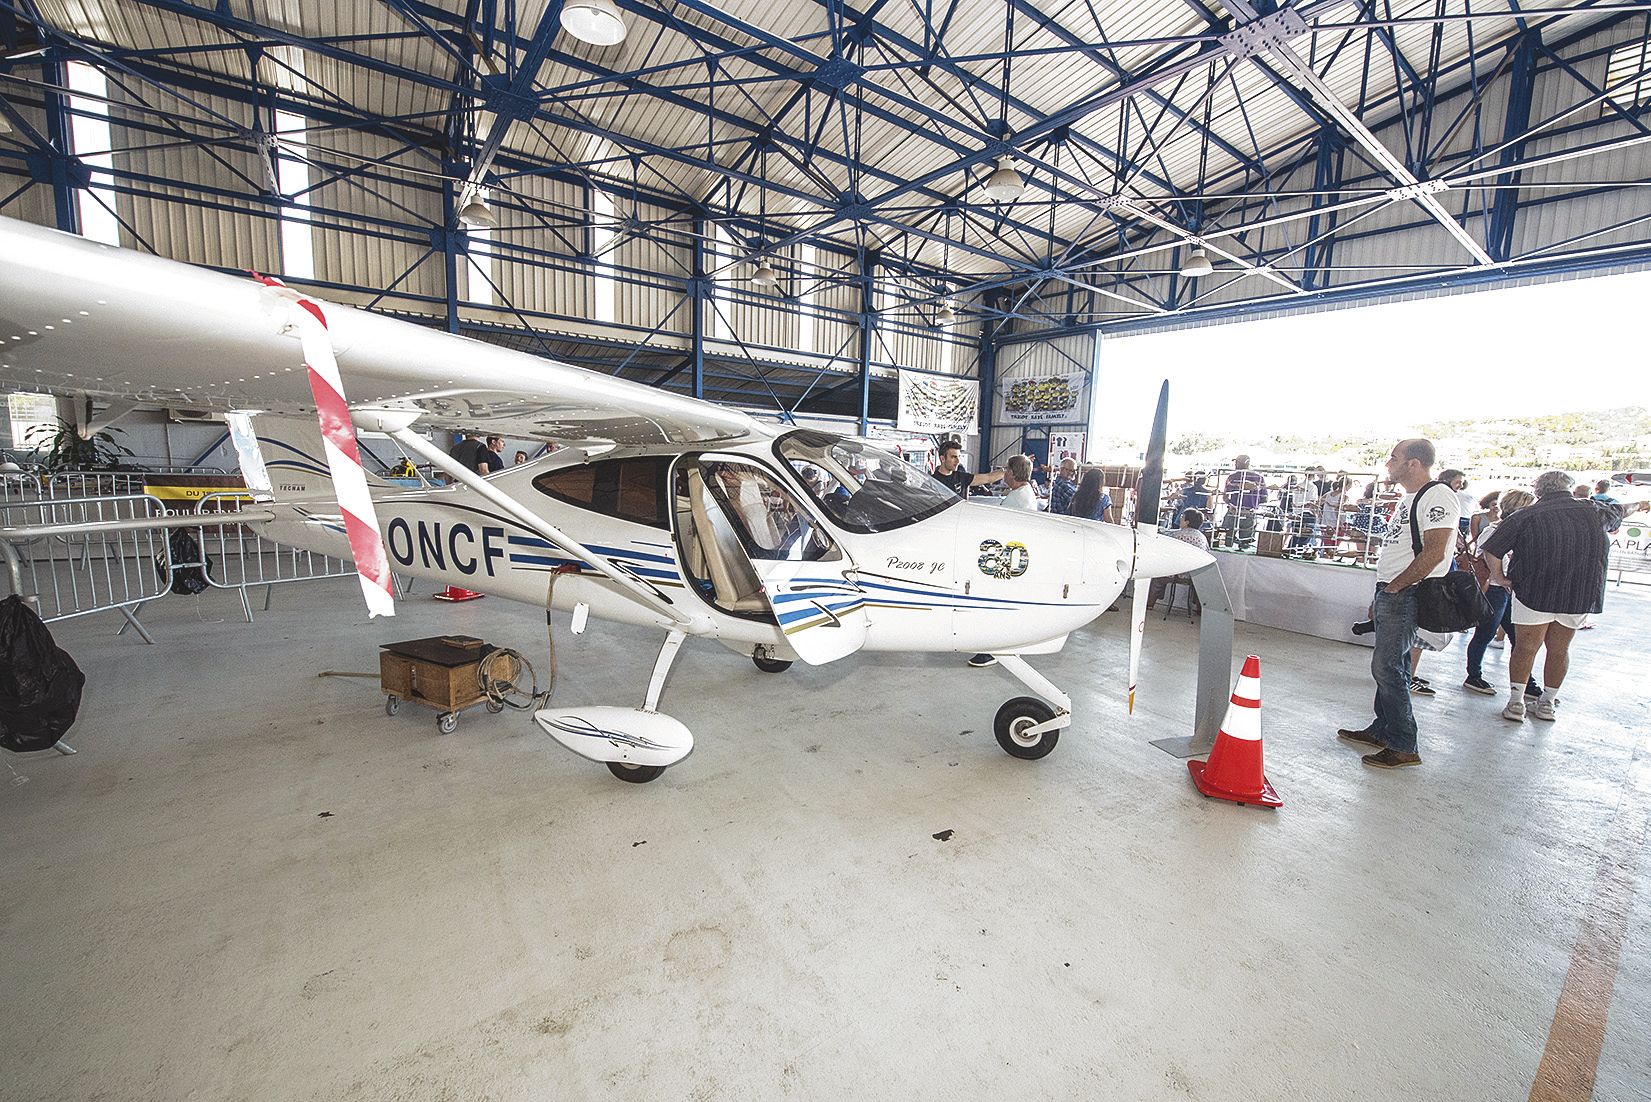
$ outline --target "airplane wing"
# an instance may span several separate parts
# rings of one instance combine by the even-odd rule
[[[290,322],[291,296],[255,281],[103,244],[0,216],[0,380],[22,389],[217,412],[252,410],[293,414],[314,412],[299,335]],[[627,444],[728,442],[769,431],[745,413],[370,312],[329,303],[326,320],[350,406],[421,407],[418,427],[488,432],[512,438]]]

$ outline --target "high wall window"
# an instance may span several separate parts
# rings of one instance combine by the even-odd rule
[[[717,339],[731,339],[732,334],[728,316],[732,304],[724,288],[724,284],[730,284],[738,276],[734,264],[734,248],[732,240],[720,224],[713,224],[710,266],[713,274],[709,282],[710,287],[707,308],[711,310],[710,335]]]
[[[1615,102],[1628,109],[1651,103],[1651,38],[1642,37],[1636,40],[1624,43],[1614,48],[1609,55],[1604,90]],[[1602,116],[1607,117],[1616,114],[1611,105],[1601,103]]]
[[[475,225],[465,225],[468,240],[467,259],[467,273],[468,297],[471,302],[487,306],[497,305],[495,287],[497,269],[491,227]],[[489,189],[477,189],[476,197],[484,203],[490,203]]]
[[[314,258],[309,209],[310,203],[311,172],[307,157],[307,139],[303,117],[290,112],[277,110],[275,116],[277,147],[276,159],[277,187],[288,202],[282,206],[280,221],[283,271],[287,276],[300,279],[315,279]]]
[[[613,255],[617,238],[617,221],[614,201],[611,196],[599,188],[591,186],[589,190],[591,222],[590,240],[593,257],[594,292],[594,317],[597,322],[613,323],[616,319],[616,284]]]
[[[106,78],[100,70],[86,63],[71,62],[67,65],[70,117],[70,139],[74,154],[91,169],[91,188],[99,191],[95,196],[90,189],[78,189],[75,195],[80,231],[83,236],[110,245],[120,245],[119,224],[113,212],[115,201],[112,175],[113,161]]]
[[[818,320],[814,311],[816,300],[816,288],[818,284],[816,250],[811,244],[801,244],[798,251],[797,295],[798,303],[798,325],[797,350],[806,353],[816,353]]]

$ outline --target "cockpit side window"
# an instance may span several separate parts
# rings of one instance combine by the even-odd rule
[[[643,456],[601,460],[553,470],[540,475],[532,481],[535,489],[557,500],[622,520],[668,530],[670,502],[667,486],[670,457]]]
[[[781,437],[774,446],[779,457],[793,468],[801,482],[831,520],[850,532],[867,533],[890,531],[926,519],[959,502],[959,497],[935,478],[891,453],[868,443],[810,429],[801,429]]]

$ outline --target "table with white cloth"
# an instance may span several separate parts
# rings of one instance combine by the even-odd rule
[[[1366,619],[1375,586],[1375,571],[1366,568],[1216,551],[1215,556],[1236,620],[1332,640],[1370,645],[1372,636],[1354,637],[1350,631],[1352,623]]]

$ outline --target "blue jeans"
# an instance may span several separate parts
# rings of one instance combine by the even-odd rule
[[[1487,613],[1478,624],[1467,649],[1467,672],[1469,677],[1482,679],[1482,661],[1486,651],[1504,617],[1508,602],[1508,591],[1499,585],[1491,585],[1486,588],[1485,596],[1488,607]]]
[[[1412,586],[1397,594],[1389,594],[1378,587],[1373,601],[1374,641],[1371,668],[1375,684],[1375,719],[1369,730],[1385,746],[1401,753],[1417,753],[1417,730],[1410,697],[1410,653],[1416,639],[1417,587]]]

